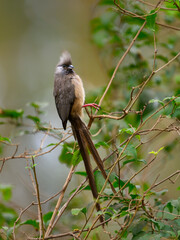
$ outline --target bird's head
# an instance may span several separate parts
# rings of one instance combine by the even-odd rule
[[[54,73],[59,74],[70,74],[74,72],[73,69],[74,68],[72,64],[72,61],[70,53],[66,51],[64,51],[60,57],[60,60],[56,68],[56,72]]]

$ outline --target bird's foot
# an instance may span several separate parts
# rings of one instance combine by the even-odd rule
[[[81,107],[93,107],[98,110],[101,108],[100,106],[94,103],[88,103],[90,104],[86,104]]]

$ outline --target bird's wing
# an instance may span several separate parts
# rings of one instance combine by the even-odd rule
[[[71,110],[73,104],[75,99],[75,91],[74,86],[72,83],[71,79],[66,77],[60,81],[57,81],[55,85],[54,91],[55,101],[58,113],[62,121],[63,127],[65,130],[66,128],[67,120],[68,120]]]

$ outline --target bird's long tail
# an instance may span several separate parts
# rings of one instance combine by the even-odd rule
[[[93,141],[92,141],[90,133],[88,129],[84,123],[80,118],[81,117],[77,117],[72,120],[71,119],[71,123],[73,127],[73,132],[75,132],[76,136],[75,128],[76,128],[80,129],[77,131],[81,132],[81,134],[83,137],[83,143],[86,142],[86,144],[94,159],[96,163],[104,178],[107,179],[107,175],[102,161],[97,150],[94,145]],[[109,179],[108,181],[112,190],[115,195],[116,193],[116,191],[114,187],[110,181]]]
[[[89,180],[89,184],[91,188],[92,193],[94,198],[97,199],[98,197],[98,192],[96,186],[93,172],[91,164],[90,159],[88,152],[88,145],[86,139],[85,140],[84,129],[85,125],[79,117],[75,117],[77,118],[70,118],[70,120],[73,130],[74,135],[78,142],[80,150],[84,163],[85,167]],[[97,201],[96,206],[97,211],[101,211],[101,208],[99,203]],[[100,221],[103,222],[104,220],[103,216],[101,214],[100,219]]]

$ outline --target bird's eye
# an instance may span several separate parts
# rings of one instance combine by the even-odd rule
[[[65,64],[63,64],[62,67],[65,68],[68,66]]]

